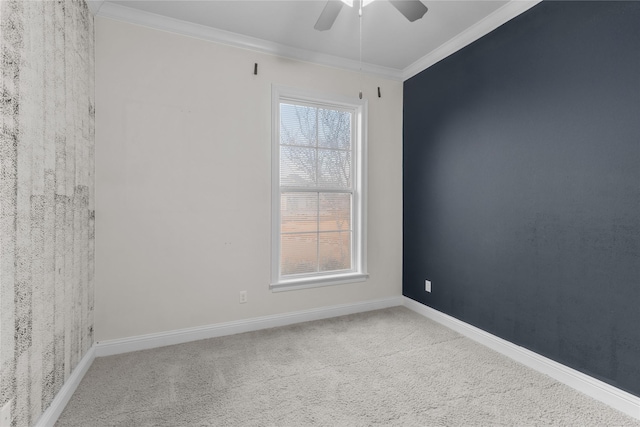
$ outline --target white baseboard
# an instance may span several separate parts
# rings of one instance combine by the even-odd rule
[[[53,427],[66,406],[84,376],[96,357],[112,355],[182,343],[198,340],[288,325],[303,322],[317,320],[403,305],[403,296],[320,308],[296,312],[254,318],[200,327],[184,329],[121,339],[98,342],[93,345],[81,360],[63,386],[57,394],[49,407],[36,422],[35,427]]]
[[[53,427],[89,368],[92,364],[95,357],[95,346],[94,344],[80,361],[60,390],[56,395],[51,404],[39,418],[35,425],[37,427]]]
[[[183,343],[198,340],[276,327],[403,305],[415,312],[435,321],[525,365],[551,377],[636,419],[640,419],[640,398],[524,348],[507,341],[473,326],[405,297],[393,297],[384,299],[326,307],[315,309],[254,318],[206,326],[99,342],[93,345],[81,360],[52,402],[36,423],[36,427],[53,427],[62,412],[95,358],[105,356]]]
[[[640,419],[640,398],[580,372],[482,330],[406,297],[403,297],[403,305],[413,311],[439,323],[527,366],[573,388],[634,418]]]
[[[403,297],[399,296],[384,299],[332,306],[302,311],[253,318],[199,327],[189,328],[112,340],[101,341],[96,343],[96,357],[100,357],[148,349],[235,334],[305,322],[403,305]]]

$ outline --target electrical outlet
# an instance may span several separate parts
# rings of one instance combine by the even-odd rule
[[[240,291],[240,304],[247,303],[248,299],[247,291]]]
[[[11,425],[11,408],[12,400],[9,400],[2,408],[0,411],[0,427],[6,427]]]
[[[427,292],[431,292],[431,281],[427,280],[425,280],[425,291]]]

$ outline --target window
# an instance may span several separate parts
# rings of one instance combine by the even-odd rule
[[[271,288],[275,291],[361,281],[366,280],[365,186],[366,102],[356,99],[331,98],[280,87],[273,87],[272,190],[272,272]]]

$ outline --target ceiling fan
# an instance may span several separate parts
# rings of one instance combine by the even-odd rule
[[[345,4],[352,6],[354,1],[352,0],[328,0],[314,27],[317,30],[322,31],[329,30],[333,25],[339,13]],[[420,0],[388,0],[395,8],[411,22],[413,22],[423,17],[428,9]],[[355,0],[357,2],[361,1],[362,8],[374,0]]]

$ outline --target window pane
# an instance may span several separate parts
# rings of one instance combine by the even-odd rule
[[[285,186],[316,186],[317,164],[316,157],[318,152],[315,148],[280,146],[280,185]]]
[[[319,233],[319,261],[320,271],[342,270],[351,269],[351,232],[326,232],[324,233]]]
[[[309,193],[283,193],[281,196],[281,233],[302,232],[316,232],[318,224],[318,192]]]
[[[318,109],[318,145],[321,147],[337,149],[344,149],[349,150],[351,147],[351,114],[348,112],[324,109]]]
[[[283,234],[281,237],[281,275],[286,275],[317,272],[317,233],[306,233],[304,234]]]
[[[315,146],[317,135],[317,108],[296,105],[284,104],[280,104],[280,144],[310,146]]]
[[[339,188],[349,189],[351,185],[351,153],[347,151],[339,151],[320,149],[318,152],[318,185]]]
[[[337,193],[321,193],[319,197],[320,211],[320,231],[351,231],[351,194]]]
[[[361,216],[365,208],[360,204],[365,198],[360,192],[360,177],[365,176],[361,156],[366,142],[360,125],[366,126],[364,110],[359,101],[332,100],[321,94],[308,99],[302,92],[274,87],[273,114],[278,116],[272,146],[274,155],[280,158],[272,170],[272,195],[280,198],[279,205],[277,199],[274,214],[277,219],[272,228],[273,247],[277,250],[272,255],[273,288],[284,288],[332,283],[361,276],[363,267],[364,253],[360,254],[361,244],[352,239],[359,236]]]

